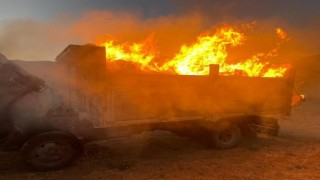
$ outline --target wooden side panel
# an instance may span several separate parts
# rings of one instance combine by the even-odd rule
[[[218,84],[219,92],[218,90],[219,101],[218,105],[220,109],[218,110],[222,113],[244,113],[257,115],[270,114],[278,114],[285,115],[290,113],[291,109],[291,101],[293,88],[291,82],[286,79],[282,78],[263,78],[235,77],[220,77]]]

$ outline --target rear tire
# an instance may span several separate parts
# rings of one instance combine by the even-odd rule
[[[210,133],[209,138],[209,145],[212,146],[213,146],[219,149],[228,149],[233,148],[238,145],[238,144],[241,139],[241,132],[240,128],[236,125],[226,121],[224,122],[218,122],[214,127],[214,131]]]
[[[79,153],[81,149],[80,143],[77,142],[77,139],[70,135],[62,132],[53,131],[51,132],[47,132],[39,134],[33,137],[24,144],[20,152],[22,160],[26,166],[36,170],[53,170],[60,169],[64,167],[69,165],[75,159]]]

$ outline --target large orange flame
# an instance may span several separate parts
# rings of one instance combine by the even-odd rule
[[[289,67],[286,65],[275,67],[269,63],[261,60],[276,56],[278,53],[278,47],[267,53],[259,53],[254,55],[248,59],[235,64],[230,64],[226,63],[226,59],[228,56],[228,47],[234,47],[240,45],[245,41],[245,35],[235,29],[235,28],[226,26],[219,29],[212,35],[202,35],[198,37],[197,42],[191,45],[183,45],[178,53],[172,58],[165,61],[161,66],[154,62],[157,57],[157,53],[153,50],[150,50],[148,43],[132,43],[116,44],[112,41],[105,42],[104,45],[106,49],[106,57],[108,61],[114,61],[121,60],[135,63],[144,71],[150,71],[172,73],[184,75],[205,75],[209,73],[209,64],[220,64],[220,74],[225,75],[234,75],[235,73],[240,71],[242,75],[253,77],[283,77]],[[283,29],[277,27],[276,32],[278,37],[282,40],[286,39],[287,35]]]
[[[214,35],[210,36],[199,36],[197,43],[190,46],[185,46],[187,45],[182,46],[180,51],[174,58],[163,65],[160,69],[173,69],[176,73],[180,74],[197,75],[203,75],[209,73],[209,64],[218,64],[221,66],[223,66],[228,55],[227,50],[227,46],[236,46],[240,44],[245,37],[240,33],[231,28],[227,27],[228,28],[223,28],[218,30]]]

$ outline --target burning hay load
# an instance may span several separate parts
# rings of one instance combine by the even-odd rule
[[[175,54],[174,57],[163,60],[159,63],[158,61],[159,57],[156,57],[160,54],[153,48],[152,42],[148,41],[141,43],[129,43],[117,44],[113,41],[102,43],[106,50],[106,58],[109,63],[120,61],[124,61],[132,63],[139,67],[142,71],[151,73],[153,72],[169,74],[192,75],[205,75],[209,74],[209,65],[214,64],[218,64],[220,67],[220,74],[225,75],[234,75],[240,71],[244,76],[257,77],[283,77],[290,67],[288,64],[280,65],[275,65],[268,62],[266,60],[278,55],[279,47],[274,48],[268,52],[263,52],[257,53],[238,63],[229,63],[226,61],[228,56],[228,48],[239,46],[244,43],[246,36],[232,27],[227,26],[218,29],[214,34],[204,34],[199,36],[196,42],[190,45],[183,45],[178,53]],[[281,42],[286,40],[287,36],[285,32],[280,28],[276,28],[276,34]]]

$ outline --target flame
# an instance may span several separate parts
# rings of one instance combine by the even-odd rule
[[[115,45],[113,41],[109,41],[111,42],[106,42],[105,41],[104,46],[106,50],[106,58],[111,61],[123,60],[124,61],[129,61],[140,64],[141,69],[145,69],[155,57],[155,53],[151,51],[146,51],[146,44],[141,44],[135,43],[131,44]]]
[[[227,50],[227,46],[236,46],[240,44],[244,40],[244,36],[240,33],[231,28],[223,28],[219,30],[212,36],[202,36],[198,38],[198,42],[190,46],[185,46],[187,45],[182,46],[180,52],[171,60],[164,64],[161,68],[167,70],[173,68],[177,74],[203,75],[209,73],[209,64],[217,64],[224,65],[225,60],[228,55]]]
[[[235,64],[229,64],[225,62],[228,56],[228,47],[235,47],[241,45],[246,39],[244,35],[233,27],[226,26],[217,30],[214,34],[210,35],[207,34],[199,36],[196,42],[190,45],[183,45],[175,56],[170,59],[167,59],[161,66],[155,62],[158,57],[158,53],[152,48],[149,41],[138,43],[131,43],[115,44],[114,41],[109,41],[104,43],[106,50],[106,59],[112,62],[119,60],[127,61],[135,63],[144,71],[150,71],[170,73],[174,73],[184,75],[204,75],[209,74],[209,64],[220,64],[220,74],[225,75],[234,75],[240,72],[243,75],[253,77],[283,77],[289,67],[290,66],[286,65],[275,67],[268,62],[260,60],[277,56],[279,47],[276,48],[267,53],[257,53],[250,58]],[[281,28],[277,28],[276,33],[280,40],[287,40],[287,33]]]

